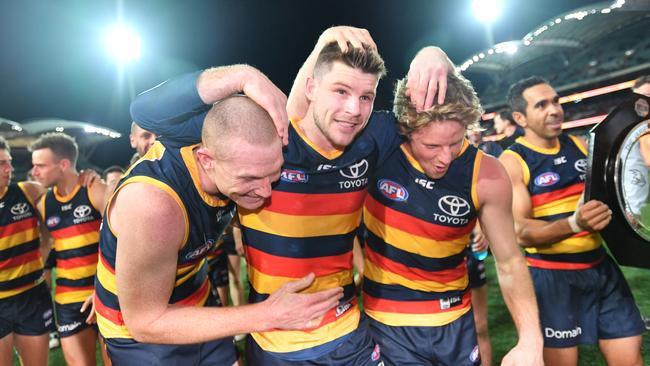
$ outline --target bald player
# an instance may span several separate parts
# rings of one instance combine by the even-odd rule
[[[97,317],[101,334],[105,337],[111,359],[115,365],[161,363],[227,365],[236,364],[236,357],[231,335],[274,329],[301,329],[311,326],[342,297],[342,289],[338,287],[310,294],[297,294],[315,280],[313,272],[281,287],[263,302],[237,307],[212,307],[215,301],[209,289],[206,256],[230,221],[235,204],[250,209],[259,208],[271,194],[271,183],[279,178],[282,161],[282,143],[273,125],[273,115],[281,132],[286,128],[283,110],[286,98],[263,74],[251,67],[239,65],[211,69],[189,76],[194,91],[187,99],[175,98],[176,108],[185,103],[198,104],[208,113],[202,115],[200,122],[204,124],[200,143],[186,146],[168,141],[156,142],[143,158],[127,172],[110,200],[101,234],[96,296]],[[150,94],[144,93],[133,102],[132,109],[149,99]],[[252,98],[229,95],[243,91]],[[218,90],[205,85],[221,85]],[[161,109],[173,106],[160,105]]]

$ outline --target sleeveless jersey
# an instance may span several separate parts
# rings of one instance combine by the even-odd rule
[[[128,170],[120,181],[111,199],[125,186],[132,183],[145,183],[162,189],[174,199],[183,212],[186,235],[179,250],[174,288],[168,303],[187,306],[204,306],[208,298],[210,290],[208,278],[207,254],[214,246],[234,215],[234,205],[230,200],[217,198],[206,193],[200,186],[198,169],[193,154],[196,145],[174,148],[156,142],[138,162]],[[115,276],[115,264],[118,241],[111,229],[109,216],[107,214],[101,230],[99,262],[97,271],[95,304],[97,311],[97,321],[101,334],[106,338],[132,338],[121,314]]]
[[[587,166],[587,151],[579,142],[576,137],[568,135],[559,135],[559,147],[550,149],[535,147],[522,137],[518,138],[514,144],[503,153],[513,155],[520,163],[523,174],[524,183],[527,187],[531,198],[533,218],[550,222],[569,217],[574,213],[584,189]],[[566,270],[591,268],[600,262],[605,256],[605,252],[601,245],[601,240],[598,234],[584,231],[543,248],[524,248],[529,266],[541,268]]]
[[[39,203],[41,210],[44,214],[43,221],[54,240],[52,250],[54,254],[56,274],[55,301],[58,304],[65,304],[83,302],[94,291],[94,277],[96,273],[99,231],[102,217],[96,206],[91,200],[87,188],[76,185],[68,195],[60,196],[56,187],[49,189]]]
[[[33,204],[24,190],[23,183],[14,183],[9,185],[0,195],[0,299],[6,298],[17,295],[35,287],[43,281],[43,260],[39,248],[40,243],[39,239],[38,216]]]
[[[387,150],[398,146],[399,141],[392,113],[375,112],[372,116],[367,127],[344,151],[324,152],[305,137],[298,126],[299,122],[292,121],[289,130],[289,145],[285,152],[280,180],[273,187],[272,196],[264,207],[254,211],[239,209],[250,284],[250,302],[261,302],[288,281],[299,279],[313,271],[316,276],[315,282],[305,291],[314,292],[339,286],[343,287],[345,295],[338,307],[329,311],[315,328],[304,331],[286,331],[274,330],[251,334],[258,345],[264,350],[286,359],[312,359],[329,352],[344,341],[345,337],[357,328],[360,317],[353,280],[352,254],[353,240],[361,219],[363,201],[366,194],[369,177]]]
[[[470,241],[470,234],[476,223],[478,207],[476,190],[479,168],[484,154],[464,140],[460,154],[450,165],[446,174],[440,179],[429,179],[420,165],[408,152],[403,145],[401,150],[395,152],[379,169],[369,188],[369,193],[364,206],[364,223],[368,231],[365,248],[364,280],[363,284],[364,310],[373,319],[390,326],[439,326],[447,324],[459,318],[470,310],[471,306],[465,250]]]

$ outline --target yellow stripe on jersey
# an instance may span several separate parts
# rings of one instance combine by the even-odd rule
[[[240,223],[245,227],[266,233],[280,236],[300,238],[326,236],[346,234],[355,231],[360,223],[361,217],[361,208],[353,213],[348,214],[317,216],[298,216],[282,214],[267,210],[263,210],[253,213],[253,211],[238,208],[240,211]]]
[[[579,137],[572,135],[568,135],[569,137],[575,144],[582,153],[586,156],[588,155],[588,152],[583,140],[582,141]]]
[[[125,325],[118,325],[105,318],[96,311],[96,318],[97,324],[101,331],[101,335],[105,338],[133,338]]]
[[[43,267],[43,263],[40,256],[35,259],[29,262],[15,267],[4,269],[0,269],[0,282],[9,281],[17,278],[22,277],[30,273],[41,270]]]
[[[293,352],[316,347],[332,341],[348,334],[357,329],[360,317],[360,313],[357,307],[355,306],[340,317],[337,321],[329,323],[322,327],[313,330],[305,331],[275,331],[256,333],[250,333],[260,347],[269,352]]]
[[[180,271],[177,270],[176,276],[178,276],[182,274],[182,272],[186,272],[182,277],[177,279],[174,287],[177,287],[184,283],[188,280],[193,278],[194,275],[200,271],[203,266],[203,264],[202,263],[206,261],[205,257],[201,262],[194,265],[185,269],[185,268]],[[187,271],[189,268],[189,272]]]
[[[526,248],[525,249],[528,253],[551,254],[564,254],[579,253],[594,250],[601,246],[601,240],[598,234],[593,233],[588,235],[580,237],[572,237],[565,239],[560,242],[552,244],[550,247]]]
[[[364,210],[364,223],[370,231],[391,245],[405,251],[430,258],[443,258],[455,255],[463,251],[469,241],[469,233],[450,241],[440,241],[412,234],[407,232],[384,224],[373,216],[368,210]]]
[[[79,235],[72,237],[59,239],[55,239],[53,247],[56,251],[61,251],[75,249],[84,247],[93,244],[97,243],[99,240],[99,231],[93,231],[88,233]]]
[[[477,187],[481,162],[485,155],[482,150],[478,150],[475,159],[474,163],[472,176],[471,195],[474,207],[475,207],[476,211],[480,211],[480,205],[478,200]]]
[[[58,293],[56,293],[55,298],[55,302],[58,304],[67,304],[71,303],[84,302],[94,291],[93,289],[85,290],[86,289],[79,291],[73,291]]]
[[[29,194],[27,189],[26,182],[18,182],[17,185],[23,193],[24,195],[32,206],[36,207],[36,202],[34,202],[33,197]]]
[[[373,263],[366,259],[364,269],[364,276],[375,282],[385,284],[397,284],[406,287],[410,289],[431,292],[442,292],[458,290],[462,290],[466,288],[469,280],[467,275],[447,283],[445,283],[434,281],[417,281],[409,279],[397,274],[382,269],[378,267]]]
[[[549,202],[545,204],[537,206],[533,208],[533,218],[542,217],[564,213],[569,213],[575,211],[579,200],[582,194],[577,194],[565,198]]]
[[[367,315],[384,324],[391,326],[442,326],[450,323],[456,320],[472,309],[468,305],[468,307],[452,311],[442,312],[444,313],[422,314],[418,314],[396,313],[377,311],[366,309],[363,310]]]
[[[39,278],[33,282],[20,287],[6,291],[0,291],[0,299],[2,299],[17,295],[37,286],[38,285],[44,281],[44,277]]]
[[[96,272],[97,264],[94,263],[89,265],[68,269],[66,268],[56,267],[57,274],[57,278],[63,278],[71,280],[76,280],[85,278],[90,276],[94,276]]]
[[[530,181],[530,171],[528,166],[524,159],[518,153],[511,150],[505,150],[502,154],[501,156],[506,155],[514,157],[519,163],[520,167],[521,167],[522,173],[523,182],[525,186],[529,186],[528,185]]]
[[[249,265],[248,273],[250,282],[252,286],[258,293],[269,294],[274,292],[287,282],[296,280],[300,278],[276,276],[271,276],[260,271]],[[351,270],[345,270],[329,275],[316,277],[313,283],[307,288],[300,293],[311,293],[346,285],[353,283],[353,274]]]
[[[300,119],[291,119],[290,122],[297,133],[303,141],[308,145],[315,151],[328,160],[332,160],[342,155],[345,150],[340,150],[336,149],[329,151],[324,150],[314,143],[304,134],[299,125]]]
[[[106,268],[102,260],[99,260],[97,266],[97,279],[103,288],[112,294],[117,296],[117,288],[115,276]]]
[[[0,238],[0,248],[3,248],[3,250],[9,249],[16,246],[27,243],[39,237],[39,233],[37,228],[29,228],[25,230],[5,237]]]

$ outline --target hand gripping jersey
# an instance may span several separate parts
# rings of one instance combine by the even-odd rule
[[[369,188],[369,193],[364,206],[364,222],[368,231],[365,250],[364,284],[364,311],[375,320],[390,326],[439,326],[447,324],[459,318],[471,309],[465,250],[470,241],[470,234],[476,223],[478,206],[476,192],[476,184],[481,160],[484,154],[464,140],[460,154],[450,165],[446,174],[441,179],[430,179],[419,164],[404,147],[394,152],[378,170]]]
[[[549,221],[553,221],[571,216],[577,207],[578,203],[583,192],[587,166],[587,153],[576,137],[567,135],[560,135],[558,148],[551,149],[545,149],[534,146],[529,143],[521,136],[504,154],[512,154],[520,163],[524,180],[530,194],[534,219]],[[541,268],[566,270],[591,268],[600,262],[605,256],[605,252],[601,245],[601,240],[599,234],[583,231],[568,238],[555,243],[549,243],[549,247],[531,248],[525,248],[527,261],[530,266]]]
[[[55,303],[60,304],[66,304],[82,302],[93,293],[98,256],[98,248],[99,230],[102,217],[96,206],[91,200],[87,188],[76,185],[67,196],[60,196],[56,187],[49,189],[39,203],[41,210],[44,214],[43,221],[54,240],[52,249],[54,253],[56,274]]]
[[[285,359],[312,359],[329,352],[344,341],[346,336],[357,328],[360,316],[356,301],[353,279],[352,254],[353,240],[361,219],[362,207],[369,179],[380,158],[380,151],[398,145],[398,140],[392,115],[385,113],[375,113],[366,128],[346,150],[328,153],[321,150],[302,135],[297,122],[292,122],[289,131],[290,142],[284,154],[284,163],[280,179],[273,187],[272,196],[263,208],[255,211],[239,209],[240,218],[251,286],[250,302],[261,302],[288,281],[296,280],[314,271],[316,279],[307,291],[312,292],[342,286],[345,294],[338,307],[329,311],[315,328],[304,331],[285,331],[275,330],[251,334],[258,345],[267,352],[272,352]]]
[[[206,303],[210,290],[208,276],[207,253],[214,247],[233,216],[234,204],[227,199],[218,199],[207,194],[200,186],[197,166],[193,156],[193,150],[197,145],[174,148],[156,142],[139,162],[128,170],[120,181],[111,199],[125,186],[132,183],[145,183],[162,189],[172,197],[180,207],[185,218],[186,236],[178,255],[175,284],[168,303],[186,306],[202,306]],[[95,306],[97,311],[97,321],[101,334],[106,338],[132,338],[120,312],[115,276],[116,251],[118,243],[110,225],[110,220],[107,214],[101,231],[100,246],[100,258],[97,271]]]
[[[39,233],[37,212],[24,190],[23,183],[9,185],[0,195],[0,299],[7,298],[24,292],[40,284],[43,280],[43,260],[39,250]]]

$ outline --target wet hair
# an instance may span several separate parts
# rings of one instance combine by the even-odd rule
[[[547,80],[541,77],[537,76],[531,76],[531,77],[524,79],[518,81],[510,86],[507,95],[507,103],[513,112],[519,112],[526,116],[527,102],[523,95],[525,90],[534,86],[542,84],[550,84]]]
[[[426,125],[431,122],[437,122],[451,120],[459,122],[467,129],[480,130],[479,119],[483,113],[478,97],[470,81],[465,78],[458,72],[454,71],[448,75],[446,96],[445,94],[445,104],[435,104],[428,110],[418,113],[409,96],[406,95],[408,78],[404,78],[398,81],[396,85],[394,94],[393,111],[398,121],[398,127],[401,134],[408,136],[417,129]],[[433,98],[436,100],[437,96]]]
[[[314,76],[318,77],[330,71],[335,62],[340,62],[352,68],[357,69],[365,73],[377,76],[378,80],[385,76],[386,70],[383,60],[377,51],[364,44],[362,48],[354,48],[348,41],[348,51],[343,54],[337,42],[331,42],[324,46],[317,58],[314,68]]]
[[[54,154],[54,155],[60,159],[68,159],[71,163],[72,167],[76,166],[78,155],[78,146],[73,137],[66,134],[57,132],[50,132],[42,135],[29,146],[29,151],[31,152],[42,149],[50,149]]]

